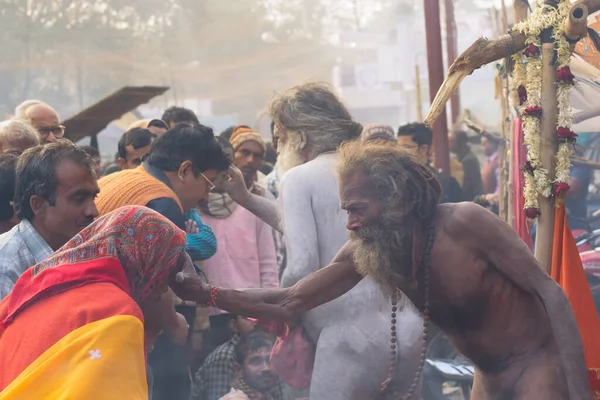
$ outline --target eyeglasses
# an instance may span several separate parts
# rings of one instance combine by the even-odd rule
[[[65,128],[64,126],[60,125],[56,126],[48,127],[38,127],[34,128],[44,137],[48,137],[51,132],[56,138],[60,138],[64,136]]]
[[[209,192],[215,189],[216,185],[202,173],[199,174],[202,176],[209,186]]]

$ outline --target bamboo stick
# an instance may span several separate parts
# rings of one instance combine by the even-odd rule
[[[422,98],[421,87],[420,76],[420,72],[419,65],[415,63],[415,80],[416,84],[415,88],[416,92],[416,102],[418,122],[422,122],[423,121]]]
[[[548,172],[549,176],[554,176],[556,163],[555,156],[557,152],[556,131],[557,123],[556,72],[556,66],[553,62],[554,48],[552,41],[552,30],[547,30],[542,33],[541,55],[542,59],[542,87],[541,100],[542,114],[540,124],[541,137],[540,154],[540,161],[542,165]],[[552,259],[552,247],[554,231],[555,211],[555,206],[551,200],[540,195],[539,202],[540,215],[537,220],[535,252],[535,257],[543,268],[550,274]]]
[[[477,69],[483,66],[501,58],[507,57],[525,48],[526,36],[519,32],[511,32],[501,37],[491,40],[484,38],[479,38],[466,50],[456,59],[449,69],[448,74],[431,105],[430,109],[425,119],[425,123],[431,127],[440,114],[445,110],[445,106],[452,94],[458,87],[464,78]],[[573,4],[572,8],[582,5],[586,5],[590,14],[600,10],[600,0],[582,0]]]

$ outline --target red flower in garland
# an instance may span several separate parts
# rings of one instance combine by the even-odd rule
[[[530,207],[525,209],[525,213],[528,219],[533,219],[537,218],[541,214],[538,209],[533,207]]]
[[[528,57],[536,57],[540,55],[540,51],[539,47],[532,43],[528,45],[524,51],[524,55]]]
[[[526,88],[522,85],[520,85],[517,90],[519,99],[520,105],[523,105],[527,100],[527,93]]]
[[[528,106],[524,111],[524,115],[528,116],[539,117],[542,115],[542,108],[537,106]]]
[[[559,182],[554,184],[553,190],[554,194],[557,198],[563,198],[565,195],[570,189],[570,188],[569,184],[563,182]]]
[[[572,85],[574,82],[574,78],[575,78],[570,69],[568,66],[567,66],[557,70],[556,74],[556,78],[557,82],[562,83],[564,83]]]
[[[522,171],[526,172],[533,176],[534,174],[534,168],[530,162],[528,161],[521,167]]]
[[[569,142],[575,142],[578,135],[570,129],[566,127],[558,127],[557,131],[557,135],[558,139]]]

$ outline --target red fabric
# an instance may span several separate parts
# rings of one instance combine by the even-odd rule
[[[26,368],[49,348],[69,333],[89,323],[117,315],[132,315],[144,321],[142,311],[135,301],[124,291],[112,283],[104,282],[99,282],[71,288],[67,291],[64,291],[45,296],[41,302],[41,297],[21,310],[16,318],[5,327],[0,327],[0,361],[0,392]],[[10,295],[0,303],[0,319],[6,319],[11,300]]]
[[[523,173],[521,170],[521,166],[525,165],[526,159],[526,148],[523,143],[523,136],[521,118],[514,118],[513,140],[515,144],[512,156],[513,174],[513,201],[514,223],[514,228],[524,242],[532,249],[532,240],[527,218],[524,212],[524,199],[523,195],[524,185]]]
[[[41,274],[34,277],[32,268],[26,271],[17,281],[11,294],[7,297],[8,301],[7,314],[2,320],[2,325],[6,326],[23,310],[32,303],[62,292],[93,283],[104,282],[113,284],[129,295],[129,285],[126,274],[118,260],[109,258],[102,258],[71,266],[63,266],[46,270]]]
[[[600,368],[600,322],[577,248],[576,243],[568,226],[565,206],[561,205],[556,211],[553,247],[551,276],[561,285],[572,307],[579,329],[584,349],[587,365],[590,372],[590,382],[593,387],[600,387],[600,383],[597,378],[596,369]]]
[[[287,324],[279,322],[254,320],[260,325],[267,329],[274,334],[279,336],[271,352],[271,363],[283,381],[290,386],[299,389],[304,389],[310,386],[311,379],[315,358],[316,349],[301,326],[292,329]]]

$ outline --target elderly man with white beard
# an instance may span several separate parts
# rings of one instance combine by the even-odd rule
[[[283,175],[280,191],[281,224],[287,250],[287,267],[282,278],[282,287],[290,287],[306,276],[329,264],[348,239],[346,227],[346,214],[340,207],[336,169],[339,159],[337,149],[343,142],[358,139],[363,127],[353,120],[345,107],[328,86],[311,83],[294,87],[283,93],[275,96],[270,105],[270,111],[275,123],[279,154],[278,163]],[[395,387],[405,391],[415,382],[414,376],[422,350],[422,321],[412,303],[403,296],[389,300],[372,280],[366,279],[346,294],[334,301],[307,312],[302,318],[303,327],[316,345],[316,355],[310,389],[310,400],[354,400],[375,399],[380,392],[383,381],[393,380]],[[273,226],[279,228],[278,216],[272,204],[266,200],[249,194],[243,185],[229,183],[231,197]],[[420,387],[417,383],[413,389],[417,399]],[[234,181],[241,181],[238,173],[234,171]],[[390,360],[389,365],[382,361]]]

